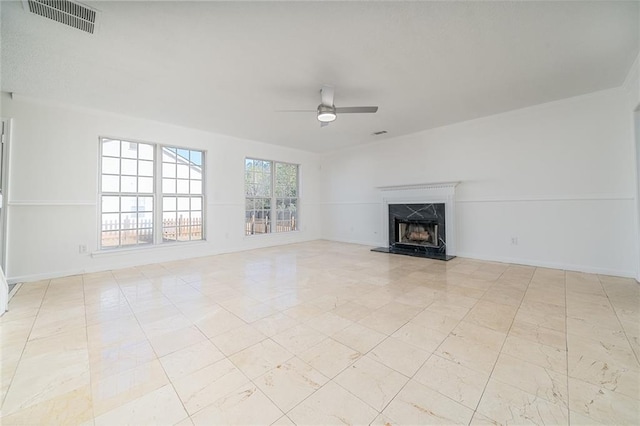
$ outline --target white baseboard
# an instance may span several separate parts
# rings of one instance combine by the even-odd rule
[[[330,238],[324,237],[323,240],[336,242],[340,242],[344,243],[361,245],[373,247],[376,247],[385,246],[386,244],[378,242],[347,239]]]
[[[618,270],[594,267],[583,265],[576,265],[519,258],[512,258],[496,256],[489,256],[482,254],[466,252],[458,252],[456,256],[466,258],[496,262],[525,265],[539,267],[615,276],[633,278],[640,282],[640,276],[637,271],[623,270]],[[130,267],[141,266],[149,262],[136,262],[135,264],[125,265],[119,265],[115,268],[76,269],[18,276],[7,278],[8,284],[21,283],[25,283],[63,277]],[[245,247],[235,247],[217,251],[214,253],[203,254],[195,257],[211,256],[214,255],[260,249],[275,246],[300,243],[318,239],[308,239],[310,240],[294,241],[283,244],[276,244],[260,247],[251,248]],[[320,239],[331,241],[374,247],[386,246],[383,242],[369,241],[351,239],[325,238]]]
[[[60,271],[56,271],[8,277],[6,281],[10,284],[19,283],[26,283],[44,280],[48,280],[70,276],[136,267],[149,264],[150,262],[146,259],[140,259],[130,262],[119,263],[116,265],[73,269]],[[212,256],[223,254],[262,249],[277,246],[281,246],[300,243],[317,240],[319,238],[313,238],[309,239],[303,238],[299,238],[285,241],[271,241],[263,240],[262,243],[253,247],[241,246],[226,247],[221,249],[213,250],[209,250],[194,255],[176,256],[167,259],[154,261],[152,263],[161,263],[193,258]],[[122,253],[109,253],[110,256],[126,256],[126,252]]]
[[[595,274],[617,276],[637,279],[636,276],[636,271],[622,270],[595,267],[584,265],[576,265],[557,262],[552,262],[519,258],[512,258],[497,256],[489,256],[481,254],[465,252],[458,252],[457,256],[460,257],[481,260],[504,263],[532,266],[579,272],[591,273]]]

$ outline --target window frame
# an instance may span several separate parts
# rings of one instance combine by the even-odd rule
[[[297,163],[282,161],[270,160],[262,158],[245,156],[243,167],[244,214],[245,215],[244,224],[245,228],[244,233],[245,238],[250,237],[279,234],[284,234],[300,231],[300,224],[299,220],[300,214],[301,184],[301,165]],[[271,177],[270,181],[271,185],[269,197],[263,197],[259,196],[249,197],[246,190],[246,170],[247,160],[267,162],[270,162]],[[268,232],[254,233],[247,233],[247,219],[246,214],[247,210],[246,205],[249,198],[253,199],[260,198],[269,198],[270,225]],[[277,175],[276,177],[277,164],[289,165],[296,166],[296,197],[278,197],[276,194],[276,189]],[[295,229],[284,231],[277,231],[277,199],[296,199]]]
[[[140,140],[132,138],[124,138],[109,136],[99,136],[98,140],[97,207],[97,249],[99,253],[112,253],[121,251],[142,250],[147,250],[155,248],[173,246],[181,246],[185,244],[195,244],[207,241],[206,210],[207,210],[206,173],[208,154],[207,150]],[[105,140],[112,140],[127,143],[145,144],[153,146],[153,188],[151,193],[135,194],[135,196],[144,195],[152,198],[152,213],[153,221],[151,242],[146,244],[119,245],[111,247],[102,245],[102,235],[103,195],[117,195],[121,197],[131,193],[116,192],[104,192],[102,186],[103,164],[103,149]],[[201,239],[163,241],[163,199],[165,195],[162,187],[163,148],[169,148],[200,152],[202,156],[201,175],[201,223]],[[120,156],[111,158],[123,158],[120,151]],[[174,194],[168,194],[168,196],[181,196]],[[183,194],[191,198],[192,194]],[[121,168],[119,175],[123,174]]]

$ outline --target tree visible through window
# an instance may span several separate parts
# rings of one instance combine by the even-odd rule
[[[247,158],[245,162],[245,195],[246,199],[245,218],[245,234],[249,235],[276,232],[297,231],[298,189],[298,165]]]

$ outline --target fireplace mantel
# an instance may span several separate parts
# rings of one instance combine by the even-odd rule
[[[389,204],[438,203],[445,203],[447,246],[447,254],[455,256],[456,252],[456,244],[457,238],[455,220],[456,216],[455,211],[456,204],[455,199],[455,191],[460,182],[438,182],[396,185],[380,186],[376,188],[380,191],[382,208],[381,217],[381,235],[386,243],[389,239],[389,232],[388,228],[389,218]]]
[[[430,183],[410,184],[400,185],[382,186],[375,188],[381,191],[395,191],[418,190],[426,190],[441,189],[455,191],[455,187],[461,182],[438,182],[434,183]]]

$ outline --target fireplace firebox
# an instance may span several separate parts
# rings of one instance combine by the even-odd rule
[[[438,224],[434,221],[412,221],[395,218],[395,230],[394,234],[395,238],[395,244],[398,245],[426,247],[438,247],[439,243],[438,236]]]

